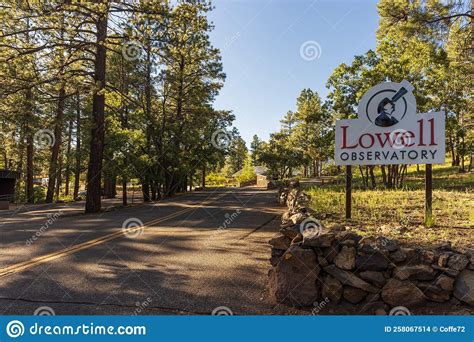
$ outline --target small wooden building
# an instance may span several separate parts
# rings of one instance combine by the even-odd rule
[[[268,188],[267,187],[269,183],[267,179],[268,168],[264,166],[254,166],[254,170],[256,174],[256,181],[253,181],[239,184],[239,186],[242,186],[255,185],[258,187]],[[231,176],[235,178],[241,174],[243,170],[239,170]]]
[[[19,175],[19,173],[15,171],[4,169],[0,169],[0,210],[9,210],[9,203],[14,199],[15,185],[16,181]]]

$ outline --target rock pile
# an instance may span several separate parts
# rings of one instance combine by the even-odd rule
[[[472,250],[462,252],[454,249],[447,243],[432,249],[412,248],[404,247],[396,241],[381,237],[362,237],[340,225],[325,227],[314,218],[306,205],[310,198],[300,190],[298,182],[293,182],[289,188],[280,189],[278,196],[279,203],[288,205],[288,211],[283,214],[281,230],[269,242],[272,248],[270,260],[272,267],[269,273],[269,287],[271,296],[276,302],[294,306],[311,306],[323,300],[333,304],[341,303],[362,305],[366,304],[370,307],[382,307],[386,304],[391,307],[402,306],[410,308],[423,305],[428,302],[445,303],[451,305],[462,303],[474,306],[474,254]]]

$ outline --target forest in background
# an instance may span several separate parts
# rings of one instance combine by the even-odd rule
[[[386,81],[400,82],[405,79],[414,85],[418,112],[444,111],[446,115],[446,142],[448,157],[459,172],[472,171],[474,147],[474,98],[473,87],[474,25],[470,1],[430,1],[382,0],[378,2],[379,24],[376,49],[354,57],[352,63],[339,65],[327,81],[328,95],[324,101],[317,92],[310,89],[303,89],[296,101],[296,111],[288,111],[281,121],[281,130],[272,134],[268,142],[263,142],[256,136],[252,143],[252,152],[258,163],[267,164],[276,178],[290,178],[296,174],[304,177],[339,174],[342,170],[334,166],[332,160],[334,153],[334,129],[336,119],[356,118],[358,103],[363,94],[374,85]],[[403,186],[408,169],[406,165],[384,165],[378,166],[360,166],[358,171],[366,188],[381,186],[387,188],[398,188]]]
[[[207,170],[223,164],[227,140],[238,138],[238,131],[230,127],[235,116],[229,111],[216,111],[211,104],[225,81],[219,50],[211,45],[208,34],[213,28],[206,15],[213,8],[208,1],[181,1],[170,3],[159,0],[82,2],[74,1],[24,1],[2,0],[0,4],[1,29],[0,34],[0,104],[3,115],[0,119],[1,139],[0,167],[20,172],[15,201],[31,203],[80,198],[86,183],[86,212],[100,211],[101,196],[116,197],[117,184],[123,188],[123,202],[127,205],[127,185],[133,180],[140,183],[144,201],[159,199],[187,189],[204,178]]]
[[[472,170],[473,144],[473,62],[474,28],[471,4],[467,0],[443,1],[382,0],[377,4],[380,18],[376,49],[355,57],[351,64],[339,64],[327,81],[329,95],[323,100],[315,90],[303,89],[296,101],[296,110],[287,112],[282,121],[281,130],[271,135],[269,141],[263,141],[256,135],[250,143],[250,151],[236,128],[231,127],[235,115],[229,110],[215,110],[212,105],[225,79],[219,50],[212,46],[208,36],[213,27],[206,17],[213,5],[207,1],[178,1],[170,3],[159,0],[82,2],[72,1],[26,1],[0,0],[0,105],[3,114],[0,120],[0,167],[19,172],[15,201],[33,203],[86,198],[86,212],[100,211],[102,197],[116,197],[118,188],[122,190],[123,203],[127,205],[127,188],[139,186],[145,201],[155,200],[210,183],[225,183],[243,167],[247,176],[253,176],[250,165],[266,165],[269,169],[269,177],[279,179],[339,174],[342,170],[333,165],[335,119],[355,117],[358,100],[367,89],[380,82],[408,80],[414,85],[419,112],[444,110],[446,114],[446,147],[454,170],[463,172]],[[406,166],[387,165],[378,167],[361,165],[359,172],[365,188],[398,188],[403,186],[408,171]]]

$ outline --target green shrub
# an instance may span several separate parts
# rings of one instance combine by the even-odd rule
[[[247,155],[242,171],[236,178],[240,183],[256,180],[257,176],[255,172],[254,168],[252,164],[252,160],[250,155]]]
[[[35,186],[33,189],[33,193],[34,203],[43,203],[46,197],[47,188],[43,186]]]
[[[213,172],[211,173],[209,173],[206,177],[206,184],[209,185],[225,185],[229,183],[230,179],[227,177],[223,175]]]

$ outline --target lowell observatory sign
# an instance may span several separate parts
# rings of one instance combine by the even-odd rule
[[[425,164],[444,163],[445,157],[445,117],[443,112],[416,113],[416,100],[413,94],[413,87],[407,80],[400,83],[388,82],[379,84],[369,89],[363,96],[358,107],[358,119],[338,120],[336,124],[335,160],[337,165],[379,165],[402,164]]]

